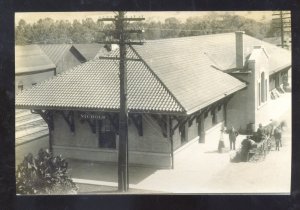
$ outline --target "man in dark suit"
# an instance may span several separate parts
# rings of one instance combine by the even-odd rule
[[[281,132],[281,128],[279,125],[276,129],[275,127],[274,134],[275,142],[276,146],[275,150],[279,151],[279,146],[282,146],[281,139],[281,135],[282,137]]]
[[[265,132],[262,126],[262,124],[259,124],[259,128],[257,129],[256,136],[256,140],[257,142],[261,142],[265,137]]]
[[[244,139],[241,143],[242,147],[241,148],[240,158],[242,162],[247,162],[249,157],[248,158],[249,152],[252,146],[250,138],[250,136],[247,136],[246,139]]]
[[[234,128],[232,125],[231,127],[228,131],[230,144],[230,150],[233,150],[231,149],[235,150],[235,146],[236,138],[239,134]]]

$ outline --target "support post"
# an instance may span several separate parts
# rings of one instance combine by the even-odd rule
[[[52,155],[53,153],[53,129],[52,131],[49,127],[49,150]]]
[[[198,142],[202,143],[205,143],[205,135],[204,126],[204,122],[205,118],[204,117],[205,111],[202,111],[200,115],[199,125],[197,126],[200,126],[200,141]]]
[[[46,116],[48,120],[47,125],[48,123],[49,137],[49,149],[50,153],[54,154],[53,153],[53,132],[54,128],[53,117],[53,112],[51,111],[44,111],[47,112],[43,115],[47,115]]]
[[[228,101],[226,100],[223,106],[223,114],[224,122],[224,126],[227,127],[227,105]]]
[[[47,110],[43,112],[42,110],[31,110],[31,113],[35,114],[39,114],[47,124],[48,125],[49,137],[49,149],[50,153],[53,153],[53,132],[54,128],[53,117],[53,111],[49,110],[49,111]]]
[[[167,117],[167,137],[170,142],[171,149],[170,154],[171,152],[171,169],[174,169],[174,154],[173,139],[172,124],[172,120],[168,114]]]
[[[187,119],[184,125],[184,130],[185,138],[185,142],[188,142],[189,138],[189,124]]]

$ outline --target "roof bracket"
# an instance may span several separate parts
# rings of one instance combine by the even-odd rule
[[[94,134],[96,133],[96,119],[86,119],[86,120],[88,123],[91,129]]]
[[[195,114],[192,116],[191,117],[188,121],[188,124],[190,128],[195,118],[197,118],[197,115]]]
[[[119,134],[119,118],[118,114],[112,114],[114,115],[107,113],[105,113],[105,115],[109,120],[113,127],[114,127],[116,134]]]
[[[208,113],[208,108],[203,108],[205,109],[200,110],[197,115],[196,120],[197,123],[202,123],[200,122],[201,120],[201,115],[204,115],[207,111]]]
[[[31,113],[35,114],[39,114],[47,124],[50,131],[53,131],[54,129],[53,115],[53,111],[51,110],[44,110],[46,111],[38,110],[31,110],[30,109]]]
[[[87,118],[80,118],[80,122],[83,123],[86,121],[86,123],[87,121],[89,125],[92,132],[93,133],[95,134],[96,132],[96,120],[94,117],[93,119]],[[85,114],[85,112],[79,112],[79,116],[81,116]]]
[[[182,126],[183,125],[188,121],[190,120],[190,117],[179,117],[181,118],[175,117],[176,121],[177,119],[177,124],[172,128],[171,129],[171,134],[172,136],[177,128],[179,128],[179,130]]]
[[[165,138],[167,137],[167,122],[165,118],[167,116],[161,115],[156,115],[152,114],[150,115],[152,119],[153,119],[157,122],[161,129],[162,133]]]
[[[63,111],[59,111],[59,112],[63,117],[67,123],[72,133],[73,132],[74,134],[75,130],[74,115],[74,111],[68,111],[68,113],[66,113]]]
[[[131,114],[130,117],[132,120],[134,124],[138,131],[139,136],[143,136],[143,130],[142,119],[142,115],[140,114]]]

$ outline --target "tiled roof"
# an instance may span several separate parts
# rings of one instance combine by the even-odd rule
[[[94,59],[97,54],[100,53],[101,53],[102,50],[105,49],[103,44],[91,43],[93,44],[73,44],[73,45],[77,50],[87,61],[90,60]]]
[[[140,59],[144,61],[128,61],[128,106],[131,111],[154,112],[183,112],[188,114],[192,113],[245,87],[245,84],[235,78],[212,67],[215,63],[204,53],[199,50],[199,46],[194,43],[187,45],[187,42],[179,40],[162,40],[150,41],[142,46],[135,46],[134,49],[128,47],[127,58]],[[96,59],[79,66],[53,79],[34,87],[30,90],[26,90],[17,95],[16,106],[22,108],[44,108],[53,109],[58,108],[73,109],[117,110],[119,107],[119,95],[118,64],[118,60],[98,60]],[[119,53],[119,49],[115,49],[108,57],[118,57]]]
[[[171,60],[174,56],[189,55],[191,58],[195,55],[199,56],[204,55],[210,60],[212,65],[213,65],[221,70],[225,70],[232,69],[236,68],[236,58],[235,54],[236,50],[235,39],[235,33],[225,33],[219,34],[197,36],[176,38],[156,40],[147,41],[147,46],[151,46],[151,48],[159,48],[155,50],[169,53],[163,56],[165,57],[169,56]],[[291,52],[285,49],[278,47],[274,45],[252,37],[244,34],[244,56],[247,57],[251,54],[253,47],[261,45],[266,49],[270,58],[270,68],[271,72],[277,71],[281,68],[291,64]],[[141,48],[146,49],[145,47],[136,46],[137,49]]]
[[[25,90],[16,96],[16,107],[36,109],[70,109],[108,111],[119,110],[119,71],[118,62],[115,60],[94,59],[78,66],[58,76],[41,83],[28,90]],[[140,61],[127,61],[128,77],[128,107],[131,112],[172,112],[179,113],[184,111],[182,107],[176,101],[151,71]]]
[[[18,74],[31,72],[40,71],[51,69],[55,69],[55,65],[39,47],[38,45],[26,45],[24,46],[15,46],[15,73]]]
[[[188,113],[191,113],[200,109],[232,93],[245,87],[245,84],[235,78],[212,67],[215,63],[206,55],[205,46],[209,46],[212,48],[219,48],[219,46],[214,44],[214,42],[207,43],[197,42],[200,37],[189,37],[187,38],[183,38],[163,40],[148,41],[142,46],[134,46],[134,48],[141,57],[166,86],[174,96],[178,100]],[[210,38],[205,41],[209,42]]]
[[[73,46],[69,44],[43,44],[38,46],[42,47],[41,48],[50,59],[56,64],[58,64],[58,63],[62,57],[65,53],[67,51]]]

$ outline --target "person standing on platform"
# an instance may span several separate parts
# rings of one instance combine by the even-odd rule
[[[257,130],[256,134],[256,138],[257,142],[261,142],[265,137],[265,133],[264,130],[261,123],[260,125],[259,123],[259,128]]]
[[[279,146],[281,145],[282,147],[281,142],[281,135],[282,137],[281,132],[281,127],[279,126],[275,128],[274,133],[275,143],[276,147],[275,150],[278,151],[279,151]]]
[[[242,162],[247,162],[249,159],[249,152],[252,146],[249,134],[241,143],[242,147],[241,146],[240,159]]]
[[[231,127],[228,131],[230,144],[230,150],[233,150],[231,149],[235,150],[236,137],[240,134],[234,129],[234,128],[232,125]]]

